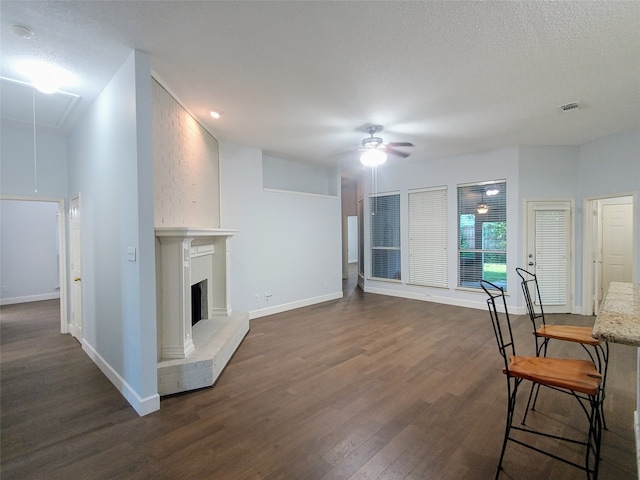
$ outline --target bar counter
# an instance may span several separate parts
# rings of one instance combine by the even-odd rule
[[[631,283],[611,282],[593,327],[592,336],[602,341],[640,347],[640,285]],[[636,444],[636,456],[639,479],[640,477],[640,351],[638,347],[637,360],[638,390],[636,400],[636,410],[634,414],[634,425]]]
[[[611,282],[593,327],[592,336],[600,340],[639,347],[640,343],[640,285],[631,283]]]

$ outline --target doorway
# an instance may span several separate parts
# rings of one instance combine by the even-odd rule
[[[611,281],[626,282],[632,282],[634,277],[634,263],[635,255],[633,237],[634,233],[634,195],[619,195],[621,196],[585,199],[584,244],[583,267],[583,315],[598,314],[602,300]]]
[[[573,240],[572,223],[573,202],[568,200],[560,201],[527,201],[527,236],[525,257],[526,263],[525,269],[537,275],[541,296],[544,300],[544,307],[546,313],[571,313],[573,309],[573,300],[574,294],[573,283]]]
[[[72,280],[71,289],[71,325],[70,332],[77,340],[81,342],[83,337],[82,300],[82,280],[81,259],[80,216],[80,196],[71,198],[69,210],[70,248],[70,271]]]
[[[67,316],[67,292],[66,251],[66,224],[65,201],[61,198],[48,198],[8,195],[0,195],[0,201],[14,201],[20,203],[41,203],[50,204],[56,212],[57,221],[55,238],[50,241],[55,244],[50,247],[55,248],[56,254],[57,271],[55,273],[58,279],[57,286],[59,290],[60,308],[60,329],[61,333],[68,333]],[[30,215],[24,215],[20,222],[38,221],[32,219]],[[27,244],[20,244],[23,248]]]

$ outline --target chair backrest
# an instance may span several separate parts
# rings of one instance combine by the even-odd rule
[[[521,285],[524,296],[528,314],[532,323],[534,331],[539,327],[535,321],[540,318],[541,325],[545,325],[544,311],[543,308],[536,274],[530,272],[518,267],[516,270],[521,279]],[[538,301],[538,305],[536,309],[536,299]]]
[[[485,280],[481,280],[480,285],[488,296],[487,303],[499,351],[504,361],[507,372],[510,361],[510,356],[515,356],[515,349],[510,321],[504,291],[501,287]],[[504,313],[499,312],[499,308],[504,309]]]

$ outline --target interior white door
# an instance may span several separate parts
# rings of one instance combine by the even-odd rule
[[[70,200],[69,216],[70,240],[70,265],[72,285],[71,286],[71,327],[70,332],[79,342],[82,338],[83,327],[82,314],[82,283],[81,260],[80,212],[80,201],[79,197],[75,197]]]
[[[611,281],[622,282],[632,282],[632,224],[632,204],[602,204],[602,267],[601,298]]]
[[[567,201],[554,202],[532,201],[527,203],[528,214],[527,237],[527,252],[525,269],[537,275],[541,299],[535,299],[536,304],[542,302],[545,313],[571,313],[571,270],[572,266],[571,245],[571,203]]]

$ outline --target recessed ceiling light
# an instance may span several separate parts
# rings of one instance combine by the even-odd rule
[[[219,119],[221,116],[221,112],[215,111],[210,111],[210,116],[215,119]]]
[[[28,27],[21,25],[12,25],[12,29],[15,34],[20,36],[24,38],[25,39],[30,39],[34,36],[34,32]]]

